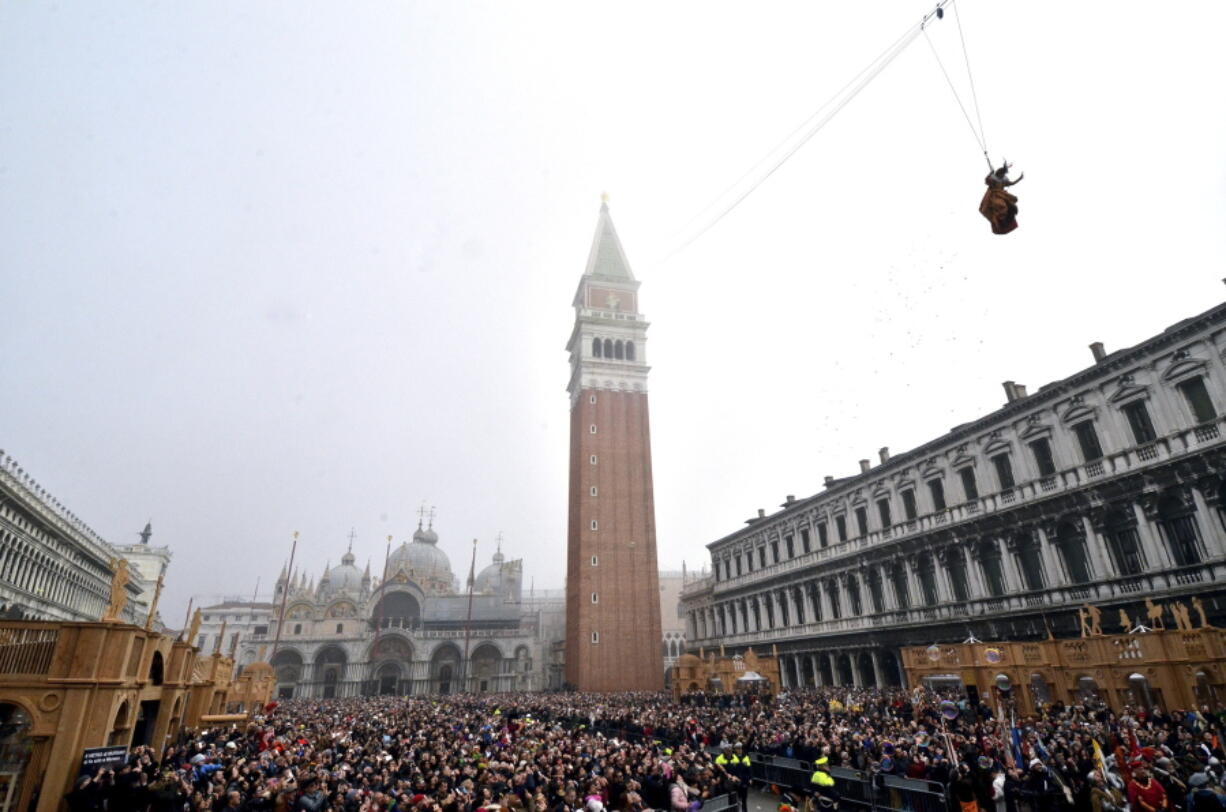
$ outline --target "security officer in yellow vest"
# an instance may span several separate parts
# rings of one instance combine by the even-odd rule
[[[744,753],[742,744],[738,742],[733,747],[731,752],[721,751],[715,760],[716,764],[724,768],[736,781],[736,791],[742,812],[748,812],[747,796],[751,779],[751,763],[748,755]]]
[[[839,796],[835,788],[835,781],[829,771],[829,758],[823,754],[813,762],[814,770],[810,780],[811,787],[815,795],[814,799],[818,808],[827,809],[837,808]]]

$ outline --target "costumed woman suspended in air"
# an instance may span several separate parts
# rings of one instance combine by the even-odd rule
[[[1023,180],[1024,172],[1015,180],[1009,180],[1008,173],[1010,165],[1006,160],[1002,166],[985,177],[985,183],[988,187],[981,201],[979,211],[991,224],[992,232],[999,235],[1008,234],[1017,227],[1018,198],[1005,189]]]

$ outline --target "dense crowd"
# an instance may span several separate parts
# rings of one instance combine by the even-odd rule
[[[823,806],[837,803],[840,782],[854,770],[872,782],[889,775],[932,782],[947,793],[950,809],[1007,812],[1226,809],[1222,715],[1207,707],[1185,713],[1052,704],[1039,716],[1009,721],[1008,707],[977,705],[924,691],[823,689],[768,698],[691,695],[678,702],[662,694],[521,694],[292,700],[270,707],[243,726],[186,732],[162,752],[137,747],[123,768],[82,777],[66,800],[72,812],[229,812],[271,810],[278,812],[586,812],[660,810],[695,812],[715,797],[744,798],[750,772],[734,754],[824,763],[839,781],[802,782]]]

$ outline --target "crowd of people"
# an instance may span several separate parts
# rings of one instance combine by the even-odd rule
[[[162,752],[136,747],[123,768],[82,777],[66,799],[72,812],[256,812],[640,812],[644,810],[695,812],[703,807],[745,804],[754,761],[805,765],[799,781],[759,788],[810,795],[807,805],[833,807],[850,777],[883,786],[885,775],[931,782],[957,811],[1011,812],[1226,809],[1223,734],[1226,712],[1208,707],[1186,712],[1127,709],[1117,713],[1097,705],[1048,705],[1040,715],[1010,721],[1007,707],[970,704],[924,690],[839,689],[787,693],[776,697],[692,695],[677,701],[664,694],[599,695],[574,693],[299,699],[271,705],[245,725],[186,732]],[[912,802],[894,790],[899,807]],[[857,808],[845,797],[842,809]]]

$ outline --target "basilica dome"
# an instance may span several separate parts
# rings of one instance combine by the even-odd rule
[[[474,591],[481,593],[502,593],[506,580],[506,576],[504,564],[504,557],[499,550],[493,557],[493,563],[484,568],[477,576],[474,586]]]
[[[348,551],[342,558],[342,563],[326,572],[327,585],[329,590],[335,592],[357,592],[361,590],[363,578],[363,574],[354,564],[354,555]]]
[[[418,573],[439,575],[450,579],[452,573],[448,556],[437,547],[438,535],[431,529],[423,530],[419,527],[413,536],[412,543],[402,543],[391,555],[389,562],[392,569],[403,566]]]

